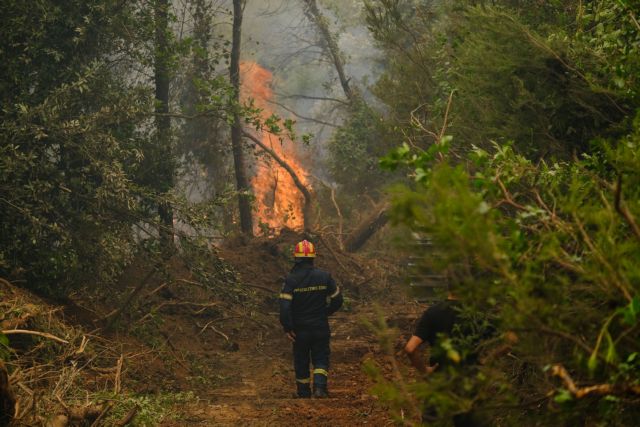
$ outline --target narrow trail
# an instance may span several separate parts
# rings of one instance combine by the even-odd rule
[[[366,358],[381,358],[376,338],[363,324],[361,319],[373,319],[375,315],[371,306],[362,306],[352,312],[340,312],[331,319],[332,337],[331,347],[332,351],[329,383],[330,397],[326,399],[294,399],[295,382],[291,358],[291,344],[275,326],[258,339],[240,343],[239,351],[227,354],[225,363],[233,373],[224,386],[214,389],[200,401],[178,409],[180,421],[169,423],[162,426],[192,425],[197,426],[278,426],[287,425],[342,426],[369,425],[381,426],[394,424],[386,411],[368,391],[372,384],[362,369],[362,363]]]

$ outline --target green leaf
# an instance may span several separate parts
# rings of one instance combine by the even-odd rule
[[[597,350],[593,352],[589,358],[588,363],[587,365],[590,372],[592,373],[596,370],[598,366],[597,355]]]
[[[605,356],[605,360],[610,363],[614,363],[618,358],[614,342],[609,332],[607,331],[605,335],[606,340],[607,344],[607,350]]]
[[[640,297],[636,296],[629,302],[629,304],[622,308],[617,311],[618,314],[622,315],[623,319],[622,320],[626,325],[633,326],[637,323],[640,312]]]
[[[560,389],[556,395],[554,397],[554,401],[557,403],[565,403],[573,400],[573,396],[568,390],[564,389]]]
[[[0,332],[0,344],[7,347],[9,346],[9,341],[8,337],[4,334]]]

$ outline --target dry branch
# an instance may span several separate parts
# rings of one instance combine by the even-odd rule
[[[330,190],[330,197],[335,209],[338,216],[338,228],[337,239],[340,250],[344,250],[343,233],[343,229],[344,219],[340,208],[337,202],[336,198],[336,194],[335,187],[325,182],[321,179],[315,176],[313,177],[324,186]]]
[[[230,340],[228,336],[221,331],[216,328],[212,325],[208,326],[217,334],[224,338],[228,343]]]
[[[245,283],[244,286],[246,286],[252,288],[259,289],[268,292],[272,293],[276,293],[277,291],[263,286],[252,284]]]
[[[29,330],[17,329],[10,330],[4,330],[0,331],[5,335],[18,334],[23,334],[39,336],[64,344],[68,344],[69,342],[54,335],[47,333]]]
[[[330,101],[340,103],[345,105],[349,104],[343,100],[331,97],[313,96],[301,94],[289,94],[291,95],[276,93],[279,98],[286,99],[304,99],[311,100]]]
[[[622,176],[623,175],[619,174],[617,180],[615,191],[615,208],[618,213],[622,216],[630,227],[636,237],[640,240],[640,227],[622,199]]]
[[[100,414],[94,421],[91,425],[91,427],[96,427],[98,426],[100,421],[103,419],[113,406],[115,404],[111,401],[106,404],[104,408]]]
[[[563,382],[567,390],[578,399],[592,395],[598,396],[617,395],[631,394],[640,395],[640,385],[636,385],[622,384],[618,385],[614,384],[600,384],[584,387],[578,387],[565,368],[561,365],[556,364],[552,368],[551,372],[553,376],[559,377]]]
[[[279,102],[271,100],[267,100],[267,102],[274,104],[291,113],[300,119],[313,122],[320,124],[325,125],[336,128],[340,127],[333,123],[310,117],[301,115],[294,110]]]
[[[133,419],[137,413],[139,409],[139,407],[138,406],[134,406],[122,419],[115,423],[115,426],[119,427],[123,427],[129,424]]]
[[[318,238],[319,240],[327,249],[338,264],[345,272],[345,273],[350,274],[350,272],[346,267],[341,261],[339,256],[338,256],[330,245],[326,241],[321,234],[318,234]]]
[[[151,279],[161,266],[163,262],[158,262],[147,274],[134,290],[128,295],[120,306],[105,316],[102,320],[106,320],[107,324],[106,328],[111,329],[115,322],[131,303]]]
[[[121,376],[123,363],[124,359],[124,355],[121,355],[117,363],[116,372],[114,382],[114,394],[119,394],[121,390]]]

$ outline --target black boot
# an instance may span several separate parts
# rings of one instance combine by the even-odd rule
[[[311,389],[309,383],[296,383],[297,387],[297,397],[300,398],[310,398],[311,396]]]
[[[319,368],[314,369],[313,384],[314,394],[313,392],[315,398],[328,398],[328,389],[327,385],[328,375],[327,369]]]
[[[326,385],[319,385],[315,386],[314,384],[314,392],[313,394],[314,398],[327,398],[329,397],[327,387]]]

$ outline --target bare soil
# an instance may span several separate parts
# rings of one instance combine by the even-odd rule
[[[337,314],[331,321],[332,333],[332,352],[329,385],[331,396],[327,399],[299,399],[294,397],[295,388],[291,344],[273,323],[265,335],[253,341],[248,337],[240,343],[238,351],[227,355],[223,363],[232,376],[224,386],[212,388],[207,392],[201,393],[202,401],[175,409],[180,412],[179,421],[162,424],[166,426],[199,425],[234,426],[238,425],[259,426],[307,425],[320,426],[345,426],[368,425],[380,426],[393,424],[386,410],[368,391],[372,385],[362,369],[362,363],[369,358],[383,360],[376,337],[362,324],[362,319],[372,319],[376,316],[371,306],[359,306],[353,312]],[[412,305],[400,305],[401,309],[413,309]]]
[[[295,379],[292,360],[292,345],[285,337],[278,322],[277,297],[283,278],[291,267],[290,249],[302,236],[285,230],[278,238],[230,242],[219,254],[236,269],[243,283],[259,287],[257,292],[262,301],[255,319],[240,319],[219,327],[233,343],[230,350],[216,352],[214,357],[219,378],[209,387],[202,387],[198,390],[199,402],[175,408],[178,421],[168,422],[163,426],[199,425],[206,426],[283,426],[288,425],[321,426],[392,425],[392,421],[387,411],[370,392],[372,383],[363,370],[362,365],[365,360],[372,359],[384,364],[385,355],[381,352],[377,336],[365,325],[365,321],[374,322],[383,307],[390,325],[404,331],[411,331],[411,323],[420,308],[405,297],[398,279],[393,277],[394,265],[392,261],[381,267],[377,261],[365,260],[330,249],[324,241],[317,242],[318,258],[315,265],[331,272],[341,286],[347,299],[344,309],[335,314],[330,321],[332,333],[329,387],[330,395],[329,399],[300,399],[295,397]]]

